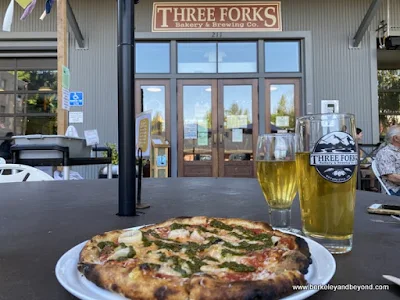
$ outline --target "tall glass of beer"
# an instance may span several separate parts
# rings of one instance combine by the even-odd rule
[[[265,134],[258,137],[257,149],[256,153],[257,175],[258,180],[265,198],[269,206],[270,225],[275,228],[293,231],[290,227],[291,219],[291,207],[297,192],[295,149],[296,138],[295,134]]]
[[[305,235],[310,237],[326,247],[332,253],[345,253],[351,251],[352,247],[354,215],[358,158],[358,147],[355,139],[356,131],[354,114],[320,114],[301,117],[296,119],[296,133],[297,137],[296,154],[296,165],[299,197],[301,210],[302,228]]]

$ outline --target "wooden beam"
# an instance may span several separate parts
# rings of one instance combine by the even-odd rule
[[[57,122],[57,131],[58,135],[65,135],[68,123],[68,112],[62,109],[62,103],[63,99],[62,94],[62,82],[63,66],[68,66],[68,62],[67,51],[68,47],[67,36],[67,30],[68,26],[67,21],[67,0],[57,0],[57,55],[58,67],[57,84],[58,92],[57,99],[58,97]]]

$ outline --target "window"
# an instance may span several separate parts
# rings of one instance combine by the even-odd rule
[[[299,41],[270,41],[265,43],[265,72],[300,72],[300,45]]]
[[[57,130],[56,112],[57,108],[57,63],[56,59],[35,59],[14,59],[0,60],[0,144],[13,135],[40,134],[56,134]]]
[[[170,43],[151,43],[137,42],[136,45],[135,52],[136,62],[135,60],[136,73],[170,73]]]
[[[178,73],[216,73],[217,49],[216,43],[178,43],[177,47],[178,63]]]
[[[389,127],[393,125],[400,124],[400,70],[378,70],[378,80],[379,110],[380,136],[382,141],[385,136],[386,132]]]
[[[218,73],[242,73],[257,72],[257,42],[222,42],[218,44]]]
[[[178,44],[178,73],[246,73],[257,72],[257,42],[224,42],[212,43],[208,42],[190,43],[183,42]]]
[[[143,111],[152,110],[151,131],[151,135],[153,139],[166,138],[166,90],[165,86],[161,85],[141,85],[141,87],[143,98]]]

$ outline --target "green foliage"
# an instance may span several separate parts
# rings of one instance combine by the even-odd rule
[[[382,138],[385,133],[387,128],[394,124],[398,124],[398,121],[400,113],[400,70],[378,70],[378,79],[379,101],[379,107],[380,131]]]
[[[106,143],[106,146],[110,148],[111,148],[112,152],[112,164],[114,165],[118,165],[119,161],[119,157],[117,148],[116,144],[112,143]],[[105,157],[108,155],[104,154],[104,158]]]
[[[114,143],[106,143],[106,146],[110,148],[111,148],[112,152],[112,164],[114,165],[118,165],[119,163],[119,154],[117,149],[117,145]],[[145,166],[148,162],[148,160],[146,159],[142,159],[142,165]],[[140,160],[136,159],[136,163],[138,166],[139,161]],[[106,157],[106,154],[104,154],[104,157]]]
[[[296,119],[294,108],[293,106],[288,109],[287,104],[287,100],[286,95],[282,95],[278,104],[278,107],[276,113],[271,114],[271,122],[272,124],[276,124],[276,118],[279,116],[289,116],[289,124],[288,128],[295,128],[295,117]]]

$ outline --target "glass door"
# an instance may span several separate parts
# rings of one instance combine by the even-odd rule
[[[196,177],[254,177],[254,164],[253,155],[258,134],[257,101],[257,80],[183,80],[178,82],[178,175]]]
[[[265,129],[267,133],[290,132],[295,132],[295,118],[300,115],[300,79],[266,79],[266,88],[265,92],[266,98],[266,127]]]
[[[257,80],[249,79],[251,80],[220,80],[218,92],[218,131],[219,145],[218,149],[219,155],[219,177],[255,177],[255,168],[253,155],[257,140],[258,132],[258,125],[257,84]]]
[[[218,177],[217,138],[217,80],[185,80],[183,81],[178,81],[178,176],[193,177]]]

